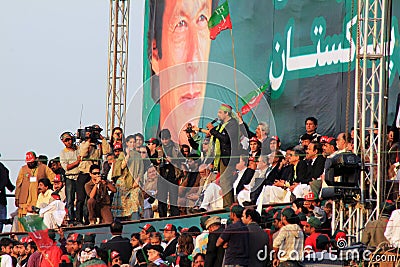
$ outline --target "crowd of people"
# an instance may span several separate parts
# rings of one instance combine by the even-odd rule
[[[0,239],[1,253],[1,266],[11,267],[20,266],[32,267],[41,266],[95,266],[99,267],[114,266],[150,267],[159,266],[201,267],[234,266],[303,266],[304,262],[315,263],[322,260],[329,260],[331,263],[348,260],[341,252],[345,248],[339,243],[347,239],[346,232],[338,230],[331,234],[329,226],[332,204],[328,201],[321,210],[318,202],[310,197],[305,200],[296,200],[290,206],[265,208],[261,213],[251,207],[243,207],[235,203],[230,208],[229,219],[224,219],[219,216],[205,214],[199,217],[199,225],[183,227],[168,223],[161,229],[157,230],[151,223],[141,224],[139,232],[129,233],[124,231],[123,223],[117,221],[110,224],[110,240],[96,240],[96,234],[81,234],[72,230],[65,235],[61,227],[56,230],[50,229],[48,235],[52,241],[50,246],[40,249],[29,236],[23,236],[19,239],[14,235]],[[386,202],[382,206],[383,215],[380,220],[369,222],[364,230],[363,242],[371,248],[389,241],[396,247],[400,248],[399,221],[400,209],[396,210],[392,203]]]
[[[332,201],[322,200],[321,189],[338,182],[358,186],[357,170],[349,177],[337,176],[333,168],[337,155],[353,153],[353,133],[340,132],[335,138],[317,133],[318,123],[316,117],[305,118],[305,132],[294,145],[282,150],[280,137],[270,136],[269,125],[260,121],[253,133],[239,112],[235,114],[229,105],[222,104],[218,112],[219,123],[215,126],[216,121],[208,123],[205,129],[188,123],[186,131],[187,144],[180,144],[173,142],[169,129],[161,129],[158,136],[146,140],[141,133],[126,136],[120,127],[113,128],[110,140],[101,135],[102,129],[97,125],[87,127],[76,135],[70,132],[61,133],[60,138],[65,147],[57,157],[47,162],[47,157],[31,151],[26,153],[26,164],[20,168],[15,187],[10,181],[7,168],[1,164],[0,202],[5,198],[5,188],[11,191],[15,190],[15,204],[18,209],[14,216],[12,231],[24,231],[23,227],[16,218],[38,214],[50,230],[64,226],[88,225],[173,216],[213,211],[231,207],[231,218],[233,222],[223,230],[220,218],[207,218],[219,223],[212,224],[202,223],[204,234],[198,234],[204,238],[213,232],[218,233],[219,238],[211,238],[216,244],[199,240],[203,247],[197,257],[186,243],[184,253],[192,255],[193,265],[197,258],[207,261],[207,255],[213,251],[217,263],[208,266],[228,265],[237,266],[254,266],[252,253],[267,244],[268,251],[292,249],[299,252],[320,251],[325,249],[329,242],[317,249],[317,232],[322,232],[327,240],[331,239]],[[260,212],[262,205],[292,203],[294,207],[280,211],[274,211],[269,225],[265,220],[268,216]],[[260,230],[249,225],[263,221],[263,229],[284,230],[273,236],[258,235],[251,237],[252,233]],[[140,253],[146,257],[160,257],[159,264],[167,257],[164,248],[154,247],[154,252]],[[101,251],[91,248],[84,255],[101,255]],[[161,235],[154,231],[147,231],[153,236],[161,241]],[[260,240],[255,249],[249,239],[249,234],[252,240]],[[392,143],[393,132],[388,134],[388,146]],[[9,221],[0,213],[1,225]],[[137,244],[146,244],[141,233]],[[391,235],[390,243],[395,244],[400,241]],[[181,234],[182,242],[188,242],[187,234]],[[168,226],[172,232],[178,233],[176,226]],[[195,237],[189,230],[190,241]],[[168,245],[168,238],[164,231],[164,237]],[[286,257],[280,260],[293,262]],[[197,240],[192,250],[196,251]],[[293,265],[300,259],[295,257]],[[5,209],[4,200],[0,206]],[[306,242],[312,236],[312,242]]]

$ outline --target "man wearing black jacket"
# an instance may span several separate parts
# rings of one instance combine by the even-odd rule
[[[132,245],[130,244],[130,240],[127,238],[122,237],[121,235],[123,231],[123,225],[119,222],[113,222],[110,226],[110,231],[112,235],[112,238],[108,241],[105,243],[100,244],[100,248],[106,251],[115,251],[119,252],[121,259],[123,264],[129,264],[129,260],[131,256],[132,249]]]
[[[206,228],[209,232],[207,247],[207,252],[205,258],[205,262],[204,267],[218,267],[222,266],[223,261],[225,252],[224,246],[216,246],[217,241],[220,236],[224,230],[221,224],[221,218],[216,216],[211,217],[205,222]]]
[[[178,192],[177,169],[182,161],[183,157],[180,151],[179,145],[171,140],[171,132],[167,129],[162,129],[159,134],[161,140],[162,146],[162,150],[160,146],[158,151],[159,155],[159,160],[158,170],[161,177],[158,179],[157,188],[158,210],[160,217],[167,217],[168,206],[167,201],[169,195],[170,216],[179,216],[180,213],[177,205],[178,197]]]
[[[322,155],[323,151],[322,146],[320,143],[316,142],[311,142],[313,143],[310,143],[306,151],[306,158],[308,161],[309,178],[309,182],[311,189],[314,194],[314,195],[318,196],[321,189],[322,183],[322,181],[320,177],[324,171],[325,165],[325,160],[326,160]]]
[[[218,118],[222,123],[215,127],[211,122],[207,124],[207,130],[196,127],[192,127],[196,131],[200,131],[207,134],[210,134],[214,147],[215,157],[214,162],[214,166],[220,173],[220,184],[222,188],[224,207],[229,207],[233,202],[233,179],[232,174],[235,170],[235,166],[238,161],[240,143],[239,142],[239,128],[238,121],[232,117],[232,107],[226,104],[222,104],[218,111]]]
[[[5,187],[6,188],[11,192],[15,189],[15,187],[11,182],[9,178],[9,171],[1,162],[0,164],[0,233],[1,231],[2,233],[4,220],[6,220],[7,214],[7,203]]]
[[[165,229],[160,229],[160,231],[163,231],[165,241],[167,244],[167,245],[164,250],[163,255],[166,258],[171,255],[176,254],[177,243],[178,241],[177,229],[175,226],[175,225],[170,224],[166,224],[164,228]]]
[[[268,156],[268,160],[270,165],[267,170],[266,173],[266,178],[264,179],[263,180],[261,184],[257,183],[255,183],[254,187],[254,191],[252,188],[252,191],[250,195],[251,200],[253,204],[256,204],[258,198],[263,190],[264,185],[265,186],[269,186],[274,185],[277,181],[281,180],[280,171],[279,166],[280,168],[280,163],[283,159],[283,156],[281,152],[277,151],[278,152],[273,152]],[[264,161],[266,157],[262,156],[261,155],[260,160]]]

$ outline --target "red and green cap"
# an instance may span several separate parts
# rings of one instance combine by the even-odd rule
[[[30,151],[26,153],[26,157],[25,162],[27,163],[31,163],[35,161],[36,160],[36,156],[35,152],[31,151]]]
[[[232,112],[232,106],[231,106],[227,104],[221,104],[220,108],[218,109],[223,111],[226,112]]]

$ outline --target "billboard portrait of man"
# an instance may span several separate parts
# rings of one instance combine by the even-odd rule
[[[211,41],[207,24],[212,13],[218,4],[218,0],[150,0],[148,43],[148,54],[153,74],[158,76],[159,84],[152,84],[152,96],[155,102],[160,102],[160,114],[159,129],[167,128],[171,131],[172,139],[181,143],[187,143],[187,138],[184,130],[188,122],[197,125],[202,112],[206,87],[208,63]]]

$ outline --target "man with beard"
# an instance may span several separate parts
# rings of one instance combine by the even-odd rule
[[[211,139],[214,145],[215,158],[213,164],[215,169],[219,171],[220,175],[220,185],[222,189],[224,207],[230,207],[233,202],[233,184],[234,182],[232,174],[235,170],[235,164],[239,161],[238,156],[240,155],[239,131],[239,126],[238,122],[234,116],[232,107],[227,104],[221,104],[218,111],[218,118],[221,123],[215,127],[211,122],[207,124],[207,130],[193,126],[193,130],[205,133],[211,135]]]
[[[57,174],[54,179],[53,182],[53,186],[54,192],[58,193],[62,202],[65,202],[66,200],[66,195],[64,183],[61,175],[59,174]]]
[[[12,267],[12,259],[10,255],[13,248],[13,243],[11,239],[6,237],[0,240],[0,245],[1,249],[0,253],[1,261],[1,266],[4,267]]]
[[[56,158],[50,160],[48,164],[48,166],[55,174],[59,174],[63,176],[65,175],[65,171],[62,167],[60,160],[60,157],[56,157]]]
[[[16,183],[15,200],[15,205],[18,209],[18,217],[26,216],[27,212],[27,208],[32,206],[36,206],[38,195],[38,180],[44,178],[49,178],[52,182],[55,176],[53,171],[44,164],[38,165],[36,155],[34,152],[26,152],[26,164],[20,170],[17,179]],[[23,226],[18,222],[18,231],[23,231]]]
[[[28,246],[29,242],[33,242],[31,241],[33,240],[28,237],[24,237],[20,239],[20,243],[22,244],[18,245],[19,250],[18,254],[19,256],[17,262],[17,266],[24,267],[26,267],[29,259],[29,257],[31,254],[31,249],[28,250]]]
[[[67,255],[70,257],[71,261],[71,262],[75,262],[78,260],[77,257],[77,256],[82,248],[83,238],[84,237],[80,234],[76,233],[72,233],[70,234],[69,234],[67,239],[66,246]]]

